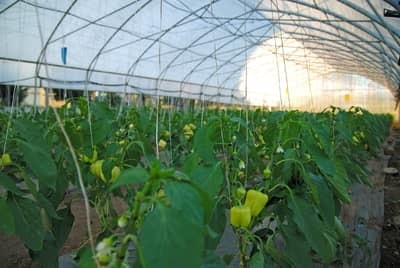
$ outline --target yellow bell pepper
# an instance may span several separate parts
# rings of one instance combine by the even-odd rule
[[[10,155],[8,153],[4,153],[1,158],[0,161],[1,164],[3,165],[7,165],[12,163],[12,161]]]
[[[185,131],[184,130],[184,135],[188,135],[193,136],[194,134],[193,130],[189,129],[191,130]]]
[[[90,167],[90,172],[94,175],[99,178],[104,182],[106,182],[106,180],[102,170],[102,165],[104,160],[97,160],[97,161],[93,163]]]
[[[247,193],[245,201],[245,206],[249,207],[251,211],[251,216],[257,216],[263,209],[267,203],[269,198],[267,197],[269,196],[261,192],[254,190],[249,190]]]
[[[160,150],[162,150],[166,148],[167,144],[167,142],[165,140],[161,139],[160,138],[158,145]]]
[[[249,207],[245,206],[235,206],[230,209],[230,224],[236,227],[245,227],[249,226],[251,219],[251,212]]]
[[[166,138],[170,138],[171,136],[171,135],[170,131],[166,130],[162,132],[162,136]]]
[[[113,168],[111,172],[111,178],[110,182],[113,182],[119,177],[120,173],[120,168],[116,166],[114,167]]]
[[[80,157],[84,163],[95,163],[97,161],[98,155],[97,150],[94,150],[92,154],[92,157],[91,158],[87,156],[84,154],[79,154]]]
[[[186,132],[192,131],[191,127],[189,125],[185,125],[183,128],[183,131]]]

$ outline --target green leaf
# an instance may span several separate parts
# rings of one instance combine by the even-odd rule
[[[43,128],[36,122],[26,119],[17,119],[14,123],[15,127],[18,132],[20,137],[21,137],[27,142],[33,143],[38,147],[42,148],[44,150],[49,150],[51,149],[49,143],[46,142],[43,136]]]
[[[249,127],[245,120],[239,117],[232,117],[231,116],[230,121],[234,123],[238,123],[238,126],[239,124],[242,128],[246,129],[250,128]]]
[[[184,182],[190,185],[196,190],[199,195],[201,199],[202,208],[204,211],[204,223],[207,224],[210,222],[212,213],[212,208],[213,204],[212,200],[207,192],[191,180],[186,180],[182,182]]]
[[[264,268],[264,256],[262,252],[260,251],[259,251],[251,257],[250,262],[250,268]]]
[[[329,122],[322,122],[314,121],[314,125],[313,130],[317,133],[318,137],[318,140],[322,145],[326,152],[328,152],[331,145],[330,140],[330,136],[329,131],[327,127],[328,126],[327,123]]]
[[[213,148],[214,146],[215,141],[212,140],[212,136],[214,129],[212,126],[207,126],[199,129],[195,132],[193,149],[206,163],[211,164],[215,161],[214,152]]]
[[[326,175],[331,177],[335,175],[336,174],[335,167],[333,161],[322,152],[318,150],[314,150],[310,153],[312,153],[312,156],[320,170]]]
[[[343,159],[339,157],[335,157],[334,159],[333,157],[333,161],[335,168],[335,175],[341,178],[344,182],[349,183],[350,183],[347,172],[345,166],[344,161],[345,163],[344,159]]]
[[[326,178],[335,191],[335,192],[339,199],[343,201],[343,202],[350,203],[351,201],[351,199],[348,193],[348,185],[341,177],[337,176],[332,177],[328,176]]]
[[[110,187],[110,191],[122,186],[134,184],[139,184],[143,183],[147,181],[149,177],[149,174],[146,169],[139,167],[134,167],[136,168],[132,168],[125,170],[122,171],[120,176],[117,179]]]
[[[83,146],[84,140],[84,133],[81,131],[77,131],[77,126],[72,123],[73,122],[67,121],[66,121],[64,126],[67,133],[74,148],[80,148]],[[61,140],[64,142],[65,141],[65,137]],[[81,124],[83,125],[88,122],[85,122]]]
[[[309,202],[297,196],[293,196],[289,200],[288,206],[293,212],[293,220],[304,235],[308,243],[309,243],[313,250],[315,250],[322,259],[324,263],[329,263],[333,259],[332,252],[327,240],[324,236],[324,226],[323,222],[319,219],[315,211]]]
[[[202,262],[201,268],[227,268],[227,266],[221,258],[214,253],[216,252],[211,251],[207,251],[207,253]]]
[[[286,243],[286,250],[290,259],[295,267],[302,268],[312,267],[312,261],[310,253],[311,249],[304,236],[300,233],[298,231],[295,225],[292,223],[289,225],[281,225],[281,229],[284,235]]]
[[[216,165],[210,167],[198,166],[193,169],[191,176],[193,181],[205,190],[210,196],[210,198],[215,198],[221,189],[224,178],[221,168],[221,163],[217,163]]]
[[[112,110],[110,109],[108,104],[104,102],[92,102],[91,105],[92,115],[95,119],[96,120],[112,120],[116,117],[115,116]]]
[[[54,236],[56,240],[57,248],[61,249],[68,237],[72,228],[74,221],[74,217],[71,211],[71,207],[67,207],[59,210],[57,210],[57,214],[59,215],[61,219],[54,219],[53,222],[54,229],[53,230]]]
[[[53,205],[43,194],[39,193],[38,192],[37,199],[38,203],[39,201],[39,206],[45,209],[46,213],[53,218],[60,219],[61,219],[57,214],[57,213]]]
[[[101,143],[105,141],[107,137],[110,133],[110,129],[113,121],[109,120],[100,120],[92,123],[92,127],[93,143],[94,145]],[[86,132],[89,133],[91,132]]]
[[[287,149],[286,151],[285,149],[284,156],[285,160],[289,160],[284,162],[283,165],[282,171],[280,175],[281,175],[283,181],[288,182],[290,181],[294,174],[294,169],[295,165],[294,161],[290,161],[290,160],[291,159],[295,159],[297,158],[297,154],[295,149]]]
[[[49,195],[48,195],[47,199],[52,203],[54,207],[58,207],[59,203],[63,201],[65,194],[66,191],[69,185],[69,181],[67,180],[68,174],[63,173],[59,171],[58,170],[58,174],[56,182],[56,190]],[[41,191],[44,193],[45,193],[45,191]],[[72,171],[75,172],[75,170]]]
[[[74,216],[72,215],[70,207],[57,210],[60,219],[53,219],[52,226],[53,224],[52,234],[51,238],[43,241],[43,248],[39,251],[31,251],[31,255],[33,260],[41,264],[41,267],[48,268],[58,267],[58,258],[61,249],[67,239],[73,224]]]
[[[146,216],[140,230],[139,239],[143,252],[144,259],[146,267],[157,268],[165,268],[166,264],[170,267],[200,267],[204,243],[202,226],[193,222],[191,219],[187,219],[186,215],[181,211],[158,204],[155,209]]]
[[[279,265],[278,267],[289,267],[289,265],[291,262],[287,254],[283,251],[279,250],[276,248],[274,240],[276,238],[273,236],[269,236],[266,243],[265,248],[265,250],[270,257],[272,257],[273,261]],[[269,261],[267,258],[266,263],[270,262]]]
[[[289,267],[288,265],[282,266],[277,263],[272,257],[267,255],[265,259],[265,267],[272,268],[276,268]]]
[[[131,160],[135,163],[139,163],[140,161],[143,156],[146,161],[150,161],[153,160],[154,156],[152,154],[152,150],[151,146],[148,145],[148,142],[138,141],[133,141],[128,144],[126,148],[124,148],[126,153],[125,159],[127,158]],[[119,144],[117,148],[120,148]]]
[[[206,239],[206,248],[210,250],[214,250],[217,248],[226,226],[227,218],[225,213],[225,209],[219,201],[214,209],[210,220],[209,226],[213,232],[214,231],[217,235],[218,236],[214,236],[208,235]]]
[[[14,233],[15,231],[13,214],[11,209],[7,203],[6,199],[0,198],[0,216],[1,214],[0,221],[0,231],[8,233]]]
[[[54,240],[45,240],[43,244],[43,248],[39,251],[30,251],[30,254],[32,258],[35,262],[39,263],[41,268],[58,268],[58,257],[59,253],[56,244]]]
[[[28,143],[21,140],[18,145],[23,154],[24,159],[27,165],[33,172],[38,179],[40,183],[54,190],[55,190],[57,177],[57,169],[55,164],[49,152],[46,151],[42,148],[33,143]]]
[[[4,187],[4,189],[13,193],[14,194],[19,195],[23,195],[24,193],[19,190],[16,185],[16,184],[13,179],[12,179],[5,174],[1,172],[0,173],[0,186]]]
[[[184,213],[187,219],[190,219],[194,221],[200,223],[204,221],[204,213],[201,202],[200,197],[198,193],[191,185],[174,181],[167,181],[165,185],[165,190],[167,197],[170,202],[172,207]]]
[[[185,173],[190,174],[191,174],[194,169],[198,166],[199,158],[197,154],[195,153],[193,153],[191,154],[185,158],[184,165],[183,169]]]
[[[312,180],[316,186],[318,190],[319,199],[320,201],[318,205],[319,207],[319,211],[323,219],[329,226],[333,226],[334,224],[335,210],[335,206],[333,194],[331,190],[329,188],[325,181],[321,176],[313,174],[309,174]]]
[[[96,264],[93,257],[91,249],[88,245],[87,247],[81,248],[78,253],[78,257],[79,259],[77,268],[96,268]]]
[[[348,188],[348,184],[345,177],[342,177],[344,172],[342,167],[337,164],[333,160],[328,158],[325,154],[318,152],[313,151],[313,157],[316,163],[328,181],[335,191],[336,195],[343,201],[349,204],[351,200],[348,194],[347,190]],[[337,172],[336,166],[340,167]]]
[[[13,213],[15,226],[15,232],[18,237],[22,240],[27,247],[33,250],[41,250],[43,245],[43,241],[44,234],[42,225],[41,220],[39,208],[30,200],[14,197],[10,200],[8,200],[8,204],[11,209]]]
[[[318,205],[320,204],[320,197],[317,186],[316,186],[315,182],[311,179],[311,175],[314,175],[312,174],[305,173],[303,176],[304,181],[306,182],[309,187],[310,188],[312,197],[315,203]]]

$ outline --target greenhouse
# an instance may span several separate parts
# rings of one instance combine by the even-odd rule
[[[0,196],[0,267],[41,267],[50,268],[97,267],[200,268],[247,267],[400,267],[400,25],[400,1],[388,0],[116,0],[74,0],[56,1],[34,0],[0,0]]]

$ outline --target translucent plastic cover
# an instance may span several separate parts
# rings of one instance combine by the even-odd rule
[[[36,0],[2,0],[0,4],[0,83],[59,88],[98,90],[171,96],[231,103],[296,108],[306,107],[315,109],[330,103],[335,97],[340,104],[362,105],[371,101],[381,105],[385,101],[390,105],[395,102],[389,91],[395,92],[399,88],[400,74],[398,63],[400,55],[400,18],[383,17],[383,9],[395,9],[386,2],[379,0],[340,0],[336,1],[316,0],[277,0],[273,1],[245,0],[217,0],[209,1],[187,0],[114,0],[70,0],[58,1]]]

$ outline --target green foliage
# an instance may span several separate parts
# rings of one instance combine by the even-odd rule
[[[41,221],[42,218],[40,213],[40,209],[31,200],[23,198],[15,197],[11,197],[9,201],[9,205],[13,213],[15,228],[16,233],[20,238],[27,246],[29,248],[33,250],[41,250],[43,245],[44,233],[44,227]]]
[[[165,267],[166,264],[170,267],[200,267],[202,252],[204,244],[201,222],[196,223],[184,213],[185,211],[167,207],[163,205],[159,205],[145,217],[139,238],[141,242],[146,267]]]
[[[0,221],[0,231],[8,233],[14,233],[15,231],[15,226],[14,219],[11,208],[9,206],[7,203],[7,201],[3,199],[0,199],[0,214],[2,215]]]
[[[227,222],[226,212],[233,206],[242,205],[245,200],[235,197],[236,188],[257,190],[269,196],[268,204],[259,215],[252,218],[251,227],[259,227],[263,221],[263,228],[234,228],[241,246],[240,251],[242,265],[252,267],[312,267],[312,262],[321,262],[327,265],[336,260],[346,238],[337,217],[341,202],[350,202],[348,186],[354,182],[369,183],[365,162],[377,153],[388,132],[391,121],[388,115],[374,115],[362,109],[354,107],[347,111],[332,106],[321,113],[289,112],[279,112],[227,110],[209,110],[188,113],[166,109],[155,110],[147,107],[123,109],[109,107],[107,103],[88,103],[83,99],[77,99],[59,110],[62,122],[72,142],[90,199],[99,216],[102,230],[98,240],[109,237],[112,242],[106,253],[111,255],[111,267],[120,267],[127,259],[127,245],[134,242],[136,249],[136,267],[227,267],[227,258],[218,257],[215,252]],[[68,185],[78,186],[76,170],[68,147],[51,111],[34,113],[21,111],[9,121],[7,112],[0,113],[1,143],[5,141],[5,126],[10,125],[7,141],[7,153],[11,155],[12,163],[0,166],[0,231],[17,234],[30,251],[31,256],[44,267],[57,267],[57,257],[73,223],[73,218],[69,208],[59,208]],[[94,266],[92,252],[81,249],[79,267]],[[129,207],[122,215],[118,215],[111,204],[114,197],[122,198]],[[91,167],[98,160],[103,160],[101,168],[104,178]],[[156,140],[161,138],[168,144],[157,153]],[[109,179],[115,166],[122,170],[115,180]],[[183,129],[191,124],[190,131]],[[263,172],[268,167],[268,177]],[[117,223],[120,216],[125,220]]]

